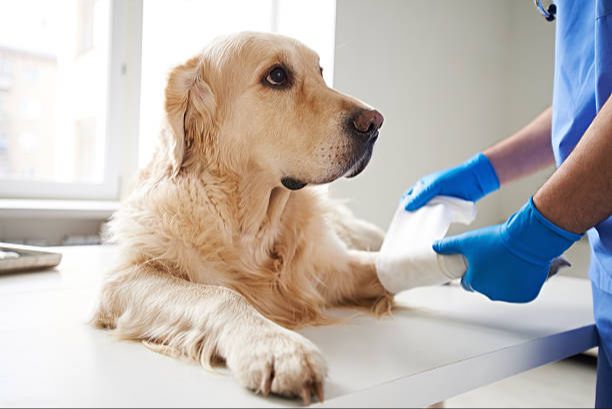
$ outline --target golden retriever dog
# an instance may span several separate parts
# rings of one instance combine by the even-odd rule
[[[159,352],[192,359],[206,366],[223,362],[241,384],[267,397],[270,393],[288,397],[300,397],[308,404],[313,395],[322,400],[327,365],[316,346],[292,329],[329,322],[324,309],[336,306],[366,307],[376,314],[389,312],[393,300],[377,279],[375,258],[384,236],[378,228],[360,220],[312,186],[359,174],[367,165],[384,118],[364,103],[325,86],[317,54],[293,39],[264,33],[241,33],[215,41],[201,53],[171,71],[165,92],[165,120],[157,153],[140,175],[138,186],[114,216],[108,229],[120,252],[120,263],[107,278],[94,320],[98,327],[112,329],[120,338],[141,341]]]

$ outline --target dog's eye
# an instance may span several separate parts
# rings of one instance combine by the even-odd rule
[[[268,84],[276,87],[285,85],[288,80],[288,76],[286,70],[281,67],[275,67],[270,71],[265,80]]]

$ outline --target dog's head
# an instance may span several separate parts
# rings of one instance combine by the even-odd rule
[[[169,125],[167,135],[171,141],[170,147],[172,170],[175,174],[191,166],[220,166],[232,171],[244,173],[254,169],[266,172],[273,181],[295,191],[308,184],[328,183],[343,176],[351,177],[360,173],[368,163],[383,120],[382,115],[358,100],[342,94],[326,86],[317,54],[295,40],[277,35],[257,33],[240,33],[217,41],[197,56],[172,71],[167,85],[165,106]]]

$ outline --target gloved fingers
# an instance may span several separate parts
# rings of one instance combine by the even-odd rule
[[[432,246],[433,250],[440,254],[447,255],[462,253],[463,255],[463,247],[464,239],[461,235],[459,236],[454,236],[442,239],[434,242]]]
[[[448,255],[460,253],[463,254],[463,249],[464,239],[461,235],[442,239],[435,242],[432,247],[438,254]],[[471,284],[471,279],[472,275],[469,266],[469,261],[465,255],[464,256],[468,264],[468,268],[464,275],[462,276],[460,284],[463,289],[469,292],[473,292],[474,290]]]
[[[408,200],[405,206],[405,210],[410,211],[414,211],[418,209],[426,204],[432,199],[439,194],[439,189],[437,183],[430,183],[428,184],[420,180],[414,187],[410,189],[409,193],[407,194]]]

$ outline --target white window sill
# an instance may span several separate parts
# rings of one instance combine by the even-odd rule
[[[52,218],[75,219],[96,219],[103,220],[109,218],[119,207],[119,201],[94,201],[72,200],[41,200],[19,199],[0,199],[0,218]]]

